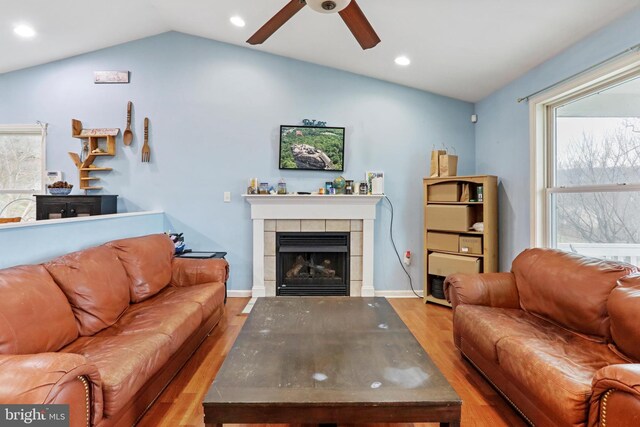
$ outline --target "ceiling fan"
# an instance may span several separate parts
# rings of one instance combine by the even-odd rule
[[[265,41],[306,5],[315,11],[322,13],[339,13],[341,17],[356,39],[363,49],[369,49],[374,47],[381,41],[355,0],[290,0],[288,4],[286,5],[253,35],[246,42],[253,45],[261,44]]]

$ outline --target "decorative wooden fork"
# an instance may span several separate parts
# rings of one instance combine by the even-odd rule
[[[148,133],[149,119],[145,117],[144,122],[144,143],[142,149],[142,162],[150,162],[150,149],[148,141]]]

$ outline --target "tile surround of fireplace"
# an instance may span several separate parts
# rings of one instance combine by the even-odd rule
[[[350,281],[350,270],[351,264],[360,269],[355,278],[361,278],[362,237],[361,224],[356,224],[355,228],[361,230],[351,232],[350,222],[344,226],[334,222],[335,226],[331,226],[331,222],[340,220],[329,220],[330,224],[327,232],[326,220],[300,220],[300,231],[290,232],[275,231],[275,248],[271,248],[272,231],[265,231],[265,286],[269,295],[274,287],[276,296],[284,295],[291,296],[349,296],[353,287],[354,292],[360,292],[361,280]],[[294,259],[298,255],[302,256],[304,262],[316,265],[321,269],[323,261],[330,262],[327,266],[333,273],[333,277],[325,277],[321,274],[315,274],[313,269],[306,266],[299,271],[300,277],[288,277],[288,273],[297,265]],[[267,277],[267,272],[271,273],[271,268],[275,268],[275,281],[271,281],[271,277]],[[265,224],[265,230],[272,229],[272,220],[268,220],[269,224]],[[278,230],[278,222],[291,220],[276,220],[274,229]],[[283,239],[292,241],[295,246],[291,247]],[[354,244],[354,253],[352,254],[350,248]],[[313,278],[303,276],[313,274]],[[309,250],[305,250],[305,241]],[[344,230],[338,233],[336,229]]]
[[[251,206],[251,215],[253,223],[253,282],[252,297],[276,296],[276,232],[348,232],[350,237],[350,249],[349,258],[350,269],[349,296],[374,296],[373,273],[374,233],[373,223],[376,216],[376,205],[383,196],[354,196],[338,195],[334,196],[304,195],[245,195],[244,197]]]

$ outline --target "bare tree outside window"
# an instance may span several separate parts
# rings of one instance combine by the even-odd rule
[[[41,192],[42,184],[42,136],[39,130],[30,133],[5,131],[0,127],[0,217],[21,217],[23,221],[35,220],[35,206],[33,194]]]
[[[617,118],[573,117],[569,118],[557,118],[558,141],[556,147],[556,187],[577,187],[610,185],[623,186],[640,183],[640,118]],[[640,253],[640,191],[590,191],[582,192],[555,193],[552,197],[552,205],[555,209],[555,236],[558,247],[591,255],[637,263]]]

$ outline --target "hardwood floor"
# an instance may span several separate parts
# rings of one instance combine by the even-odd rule
[[[527,425],[510,406],[470,364],[461,358],[452,341],[451,309],[430,304],[426,305],[416,298],[409,299],[389,299],[390,303],[463,400],[461,426],[521,427]],[[236,338],[247,316],[240,313],[250,299],[246,298],[228,298],[225,315],[219,324],[139,423],[139,427],[203,427],[202,400],[229,350]],[[427,427],[435,426],[439,424],[415,424],[414,426]],[[394,425],[394,427],[410,427],[410,424]]]

